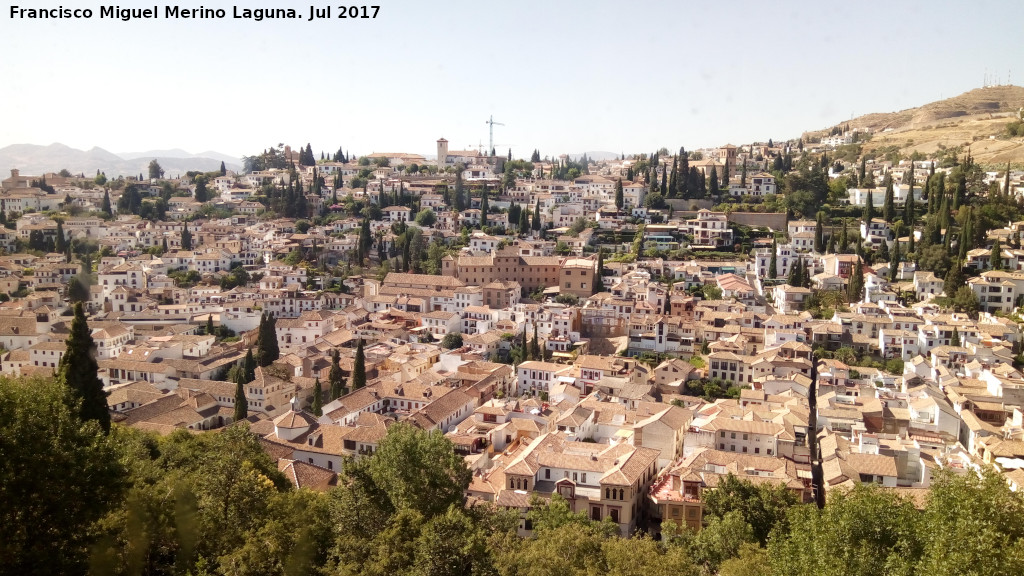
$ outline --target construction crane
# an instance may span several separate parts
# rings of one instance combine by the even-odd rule
[[[489,151],[494,150],[493,133],[493,129],[494,125],[504,126],[504,124],[493,120],[493,116],[492,114],[488,120],[484,123],[489,124]]]

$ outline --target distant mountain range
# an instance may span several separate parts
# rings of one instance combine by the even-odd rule
[[[66,169],[75,174],[93,175],[98,170],[111,177],[147,174],[149,162],[156,158],[167,176],[171,177],[191,171],[218,171],[223,160],[228,170],[240,171],[243,165],[240,159],[213,151],[192,154],[180,149],[115,154],[98,147],[83,151],[58,143],[46,146],[27,144],[15,144],[0,149],[0,177],[7,177],[11,168],[18,168],[23,175],[37,175]]]
[[[619,153],[604,151],[587,151],[587,152],[575,154],[568,154],[569,158],[573,160],[577,160],[585,154],[588,159],[596,161],[616,160],[620,157]]]

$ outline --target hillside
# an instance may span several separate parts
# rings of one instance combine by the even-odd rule
[[[110,177],[135,175],[147,172],[149,162],[156,157],[168,177],[183,174],[189,170],[208,171],[218,170],[222,159],[232,157],[211,152],[195,155],[179,150],[157,151],[153,154],[143,153],[129,157],[120,156],[98,147],[83,151],[58,143],[45,146],[26,144],[15,144],[0,149],[0,174],[8,175],[10,168],[18,168],[22,174],[35,175],[67,169],[73,173],[95,174],[98,169]],[[226,161],[228,169],[240,171],[241,167],[236,161]]]
[[[972,156],[981,164],[1024,163],[1024,138],[1006,136],[1005,125],[1017,118],[1018,111],[1024,106],[1024,87],[1007,85],[979,88],[951,98],[896,112],[867,114],[840,124],[870,131],[873,135],[870,141],[863,144],[865,152],[896,145],[904,156],[917,152],[930,156],[943,148],[970,147]],[[806,141],[827,132],[827,130],[804,133]]]

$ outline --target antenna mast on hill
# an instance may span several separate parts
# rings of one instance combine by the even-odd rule
[[[493,133],[493,128],[495,125],[504,126],[504,124],[493,120],[493,115],[484,123],[489,124],[489,150],[494,150]]]

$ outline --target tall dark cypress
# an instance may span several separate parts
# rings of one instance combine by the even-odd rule
[[[245,395],[243,379],[244,379],[244,375],[240,372],[236,373],[235,388],[235,402],[233,416],[234,421],[236,422],[247,419],[248,414],[248,406],[247,399]]]
[[[322,386],[319,377],[317,377],[314,384],[311,411],[318,417],[322,415],[322,407],[323,395]]]
[[[809,453],[811,463],[812,491],[816,505],[819,509],[823,509],[825,505],[825,489],[824,476],[817,438],[817,392],[818,360],[812,356],[811,360],[812,364],[808,394],[809,417],[807,434]]]
[[[816,219],[815,233],[814,238],[814,251],[820,254],[824,251],[823,230],[823,221],[821,212],[818,212]]]
[[[894,188],[893,181],[890,175],[887,174],[885,179],[886,189],[883,207],[883,219],[890,224],[893,222],[895,216],[894,195]]]
[[[105,433],[109,433],[111,422],[107,402],[107,393],[103,389],[103,384],[98,375],[95,344],[86,320],[82,303],[78,301],[74,308],[74,314],[66,344],[66,351],[59,364],[59,377],[63,379],[71,393],[69,397],[76,406],[82,421],[96,420]]]
[[[332,353],[331,365],[328,377],[329,387],[329,399],[332,401],[345,394],[345,382],[340,365],[339,353],[336,348]]]
[[[249,348],[243,362],[243,371],[245,380],[245,384],[251,382],[255,379],[255,371],[257,364],[252,352],[252,348]]]
[[[352,380],[353,384],[353,389],[356,390],[363,388],[366,384],[366,377],[365,360],[364,345],[362,339],[360,339],[357,348],[353,368]]]
[[[258,334],[257,349],[257,357],[258,365],[262,367],[269,366],[280,357],[279,345],[277,340],[276,327],[276,320],[272,313],[265,313],[261,318],[261,322]]]

